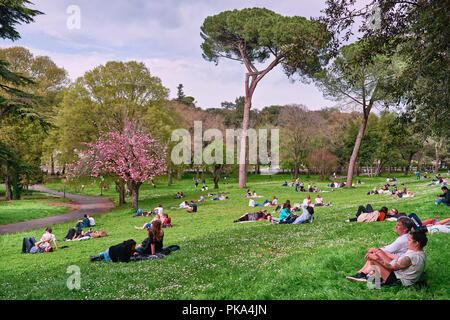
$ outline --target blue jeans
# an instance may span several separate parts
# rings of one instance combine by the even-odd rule
[[[297,219],[293,217],[289,217],[287,218],[286,218],[280,221],[279,224],[291,224]]]
[[[442,199],[437,199],[435,203],[435,205],[439,205],[441,203],[446,204],[444,205],[450,206],[450,203],[447,203],[441,200]]]
[[[109,247],[106,251],[99,254],[100,260],[103,261],[112,262],[112,261],[109,255]]]
[[[35,245],[36,241],[34,238],[35,237],[26,238],[26,236],[23,240],[22,253],[29,253],[31,248]]]

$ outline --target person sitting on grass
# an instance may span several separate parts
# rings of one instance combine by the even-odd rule
[[[450,206],[450,193],[448,192],[448,188],[445,186],[444,186],[440,189],[444,192],[442,193],[444,194],[438,195],[438,199],[436,200],[435,205],[438,205],[442,203],[448,206]]]
[[[381,277],[383,281],[382,285],[389,286],[401,282],[406,287],[413,285],[418,282],[424,270],[426,262],[426,256],[423,250],[427,243],[428,239],[424,230],[410,232],[408,236],[408,251],[404,254],[393,259],[393,260],[381,250],[377,250],[367,255],[367,259],[371,265],[378,267]]]
[[[141,254],[148,255],[154,255],[157,253],[161,253],[163,248],[163,244],[164,232],[161,226],[162,225],[160,220],[155,220],[152,225],[147,231],[147,238],[140,244],[136,248],[134,255],[136,256]]]
[[[287,202],[283,204],[282,208],[280,212],[280,217],[278,218],[272,218],[273,221],[276,222],[282,223],[283,221],[287,221],[291,215],[292,214],[291,209],[290,201],[288,199]]]
[[[191,200],[191,204],[189,208],[187,210],[188,214],[189,213],[197,212],[197,204],[195,202]]]
[[[379,193],[377,189],[377,187],[374,187],[372,190],[367,193],[367,195],[371,195],[378,194]]]
[[[254,221],[264,220],[265,219],[270,220],[271,215],[269,214],[267,214],[267,210],[261,210],[257,212],[249,212],[245,214],[239,218],[233,221],[235,223],[239,222]]]
[[[392,243],[386,246],[377,249],[375,248],[370,248],[364,258],[367,259],[369,254],[373,253],[377,250],[383,251],[385,255],[389,257],[393,260],[396,256],[400,256],[404,254],[408,249],[408,237],[409,233],[413,227],[413,221],[409,218],[405,216],[398,218],[395,228],[395,232],[399,235],[396,240]],[[363,267],[354,275],[345,277],[351,281],[366,281],[369,273],[370,265],[368,260]]]
[[[90,261],[92,262],[96,261],[117,262],[129,262],[131,258],[135,251],[136,242],[132,239],[130,239],[116,245],[110,247],[105,251],[101,253],[96,256],[90,256]]]
[[[167,228],[172,227],[171,223],[171,219],[167,214],[163,214],[162,224],[162,228]]]
[[[311,198],[309,194],[305,199],[304,198],[303,204],[305,204],[309,206],[311,203]]]
[[[301,205],[302,209],[302,215],[296,217],[292,223],[292,224],[296,224],[309,223],[313,222],[314,217],[313,216],[314,212],[314,208],[313,207],[308,205],[303,204]]]
[[[379,210],[375,211],[369,203],[366,207],[362,206],[363,205],[359,206],[357,213],[355,218],[352,218],[345,221],[346,222],[356,222],[354,221],[363,222],[384,221],[388,212],[388,208],[387,207],[383,207]],[[350,217],[350,212],[349,215]]]
[[[319,193],[315,199],[314,207],[315,206],[331,206],[334,205],[330,202],[326,203],[323,203],[323,199],[321,195]]]
[[[78,221],[76,225],[75,226],[76,228],[80,227],[82,228],[86,228],[91,227],[89,217],[88,219],[87,214],[85,214],[83,219]]]
[[[138,209],[136,212],[136,213],[133,217],[143,216],[144,215],[144,211],[142,209]]]
[[[90,215],[88,213],[87,218],[89,219],[90,223],[90,227],[95,227],[96,224],[94,218]]]

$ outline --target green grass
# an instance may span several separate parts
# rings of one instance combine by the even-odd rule
[[[4,186],[2,191],[0,189],[0,225],[26,221],[41,218],[63,214],[68,212],[72,209],[66,206],[58,205],[62,202],[69,203],[71,200],[53,196],[53,195],[36,191],[30,191],[22,196],[22,200],[6,201],[4,199]]]
[[[435,195],[441,191],[439,186],[425,186],[425,181],[415,182],[415,176],[404,177],[398,174],[398,184],[403,183],[416,195],[411,198],[390,201],[386,195],[367,196],[367,192],[374,186],[382,186],[387,176],[373,178],[359,177],[365,183],[354,188],[322,193],[325,202],[333,202],[335,206],[316,208],[319,219],[312,224],[294,225],[271,225],[265,221],[237,224],[232,221],[253,209],[248,207],[248,200],[243,198],[245,190],[239,189],[233,179],[228,179],[229,184],[220,184],[220,191],[230,192],[228,201],[206,201],[196,214],[189,214],[182,210],[169,210],[173,206],[178,206],[181,200],[173,198],[177,191],[183,191],[186,196],[184,200],[197,200],[202,192],[194,187],[191,175],[169,187],[164,179],[158,180],[156,189],[148,185],[141,186],[140,207],[145,210],[152,209],[161,203],[171,218],[174,228],[165,229],[164,245],[177,244],[182,248],[163,259],[129,263],[89,263],[89,256],[103,251],[109,247],[130,238],[139,243],[146,237],[145,231],[133,229],[149,221],[146,217],[131,218],[133,212],[129,204],[116,208],[106,215],[96,216],[97,228],[108,231],[108,237],[76,242],[61,242],[67,231],[68,223],[52,226],[60,245],[65,244],[70,247],[52,253],[20,255],[22,237],[29,236],[40,237],[44,230],[39,229],[0,237],[3,254],[0,263],[0,299],[152,299],[244,299],[313,299],[358,299],[391,300],[404,299],[449,300],[449,247],[447,234],[432,234],[424,251],[427,255],[426,276],[430,286],[422,289],[396,287],[369,290],[365,284],[349,282],[344,276],[355,273],[362,265],[367,248],[388,244],[396,238],[394,230],[395,222],[344,223],[348,212],[355,213],[358,205],[370,203],[376,208],[386,205],[407,213],[415,212],[421,219],[449,217],[450,207],[434,207]],[[270,181],[268,176],[250,176],[247,187],[264,196],[257,200],[271,199],[274,194],[283,202],[288,199],[293,203],[302,201],[308,193],[295,193],[293,188],[281,187],[282,182],[290,176],[276,176]],[[66,284],[68,277],[67,268],[73,264],[81,269],[81,289],[69,290]],[[305,183],[312,182],[321,189],[327,190],[325,181],[316,181],[317,177],[301,178]],[[87,185],[82,194],[99,196],[99,187]],[[112,188],[103,193],[117,201],[117,195]],[[212,181],[208,179],[209,192],[212,192]],[[52,187],[62,187],[57,182]]]

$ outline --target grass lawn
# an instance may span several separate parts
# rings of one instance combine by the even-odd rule
[[[0,225],[26,221],[41,218],[63,214],[69,212],[72,208],[60,204],[65,203],[70,203],[71,201],[67,199],[63,199],[59,197],[49,194],[31,190],[26,194],[22,196],[22,200],[6,201],[4,199],[5,188],[0,185]]]
[[[364,183],[354,188],[322,193],[325,202],[333,202],[335,206],[314,208],[318,219],[311,224],[293,225],[272,225],[265,221],[249,223],[233,223],[240,215],[258,208],[248,208],[248,199],[244,199],[245,190],[239,189],[233,179],[228,178],[229,184],[220,183],[220,191],[230,192],[228,201],[210,201],[200,204],[197,213],[189,214],[184,210],[169,210],[173,206],[178,206],[181,200],[173,198],[177,191],[183,191],[186,201],[197,200],[202,192],[194,187],[191,175],[169,187],[164,179],[157,180],[157,187],[142,185],[140,195],[140,207],[145,210],[154,209],[160,202],[172,219],[173,228],[165,229],[164,246],[176,244],[182,248],[163,259],[129,263],[89,263],[89,255],[97,254],[116,244],[131,238],[139,243],[145,239],[146,231],[133,229],[149,221],[146,217],[133,218],[130,204],[115,208],[108,214],[96,216],[97,230],[107,230],[109,237],[73,242],[63,242],[68,223],[51,226],[59,244],[70,246],[51,253],[21,255],[20,251],[23,237],[33,236],[38,240],[44,231],[40,229],[0,237],[3,253],[0,262],[0,299],[80,299],[84,300],[109,299],[155,300],[168,299],[204,299],[281,300],[300,299],[320,300],[329,299],[395,300],[399,299],[426,300],[449,300],[449,249],[448,234],[431,234],[425,250],[427,255],[426,274],[429,288],[404,288],[400,286],[371,290],[363,283],[348,282],[344,277],[355,273],[365,263],[364,256],[368,249],[391,243],[397,236],[394,230],[396,222],[344,223],[350,211],[353,217],[359,205],[370,203],[377,209],[384,205],[408,214],[414,212],[423,220],[430,218],[449,218],[450,207],[434,205],[437,193],[441,193],[440,186],[426,186],[427,181],[416,181],[414,174],[407,177],[397,173],[398,185],[404,182],[415,197],[391,201],[386,195],[366,195],[369,190],[384,183],[387,176],[373,178],[359,177]],[[272,199],[275,194],[281,203],[288,199],[293,203],[300,202],[310,193],[296,193],[293,188],[280,186],[285,179],[290,181],[289,176],[257,176],[249,175],[248,188],[265,197],[254,200]],[[69,266],[79,266],[81,275],[81,289],[70,290],[67,286]],[[311,181],[321,189],[329,191],[327,182],[301,176],[301,180],[307,183]],[[99,187],[87,185],[81,194],[100,196]],[[117,195],[112,188],[103,192],[117,202]],[[209,192],[213,192],[211,179],[207,179]],[[52,183],[53,189],[62,188],[58,183]]]

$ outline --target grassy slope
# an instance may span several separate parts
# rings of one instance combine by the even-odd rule
[[[0,225],[26,221],[34,219],[48,217],[66,213],[71,210],[69,207],[58,205],[61,202],[70,202],[70,200],[57,197],[48,194],[30,190],[27,194],[22,196],[22,200],[6,201],[4,199],[0,200]],[[0,198],[4,193],[4,187],[0,187]]]
[[[428,259],[426,269],[430,288],[419,289],[395,287],[369,291],[364,283],[353,283],[346,280],[345,276],[356,272],[364,262],[363,257],[368,248],[391,243],[396,237],[394,230],[395,222],[344,223],[348,212],[356,213],[357,205],[371,203],[376,209],[384,205],[409,213],[414,212],[421,218],[447,218],[450,211],[448,207],[434,207],[435,196],[440,190],[438,186],[426,187],[423,181],[417,183],[411,175],[407,178],[400,177],[398,184],[405,182],[409,190],[415,192],[415,197],[390,201],[386,195],[366,196],[367,192],[375,185],[380,186],[386,178],[360,178],[367,183],[352,189],[323,193],[324,200],[333,202],[336,206],[316,208],[319,219],[312,224],[296,225],[270,225],[266,221],[236,224],[232,221],[251,209],[243,196],[245,190],[238,189],[235,183],[221,186],[220,190],[230,192],[228,201],[207,201],[199,206],[199,213],[189,214],[182,210],[168,210],[172,206],[176,206],[182,201],[172,198],[177,191],[184,191],[187,200],[197,200],[202,192],[195,190],[192,180],[188,178],[169,187],[161,180],[156,189],[148,185],[142,186],[140,206],[147,211],[161,203],[172,218],[174,227],[165,231],[164,245],[178,244],[182,249],[162,259],[126,264],[89,263],[89,255],[98,253],[126,239],[133,238],[139,243],[146,237],[145,230],[135,230],[133,226],[142,226],[149,218],[130,218],[133,213],[128,205],[114,209],[111,213],[96,217],[97,227],[108,231],[109,237],[63,244],[62,239],[67,231],[67,224],[52,226],[60,245],[66,244],[70,247],[47,254],[19,255],[23,236],[32,236],[38,239],[44,230],[37,230],[0,237],[3,254],[0,264],[1,299],[385,299],[449,299],[448,269],[449,251],[448,234],[433,234],[426,249]],[[290,199],[291,203],[302,202],[308,193],[295,193],[293,188],[280,187],[284,177],[278,176],[271,182],[267,176],[249,176],[248,187],[265,197],[257,200],[271,199],[276,194],[281,202]],[[71,291],[65,286],[69,275],[66,271],[71,264],[81,268],[81,289]],[[87,186],[83,193],[98,196],[99,188]],[[329,190],[324,182],[317,182],[320,189]],[[112,189],[104,194],[118,198]]]

